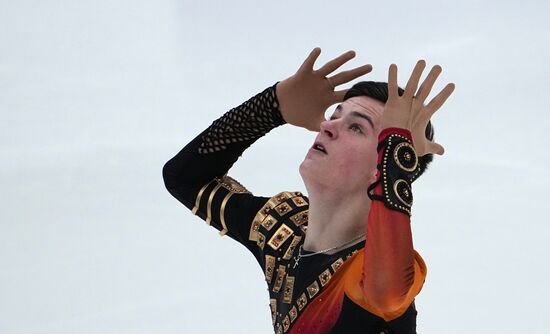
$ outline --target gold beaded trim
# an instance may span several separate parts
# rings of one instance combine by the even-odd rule
[[[414,153],[415,151],[412,145],[407,142],[402,142],[395,146],[393,157],[394,155],[394,160],[399,167],[404,170],[408,172],[412,172],[417,168],[418,164],[418,159],[415,153],[411,154],[408,152],[406,152],[402,154],[405,161],[409,161],[413,159],[414,159],[414,163],[412,167],[408,168],[402,164],[399,158],[399,157],[401,153],[399,152],[404,148],[410,148]]]
[[[397,198],[404,204],[408,206],[410,206],[413,204],[410,202],[408,202],[401,197],[401,195],[398,190],[399,185],[404,183],[406,187],[404,190],[405,192],[409,192],[410,192],[410,188],[408,183],[405,181],[401,179],[400,179],[396,181],[395,180],[393,187],[394,192]],[[403,195],[407,196],[407,194],[406,193]]]
[[[385,168],[388,164],[388,155],[389,155],[393,137],[399,137],[406,140],[408,144],[408,138],[404,136],[397,134],[393,134],[388,137],[388,141],[387,148],[384,153],[383,160],[383,171],[382,175],[383,183],[383,188],[384,196],[389,204],[394,207],[402,210],[406,212],[410,215],[411,213],[410,206],[403,206],[398,203],[394,203],[391,199],[388,188],[388,178],[386,168]]]
[[[224,176],[220,177],[216,177],[215,180],[225,188],[230,191],[234,193],[246,193],[251,194],[251,192],[240,183],[236,180],[226,174]]]

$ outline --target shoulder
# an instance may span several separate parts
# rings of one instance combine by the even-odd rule
[[[307,228],[309,201],[308,197],[299,191],[283,191],[269,198],[267,202],[257,212],[250,227],[249,240],[263,243],[262,236],[265,237],[267,233],[271,234],[280,229],[286,230],[287,234],[293,234],[297,226],[304,232]],[[289,223],[295,226],[288,226]]]

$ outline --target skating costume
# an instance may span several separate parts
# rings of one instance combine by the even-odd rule
[[[382,251],[390,238],[403,234],[399,224],[410,224],[410,210],[412,203],[411,184],[418,174],[419,170],[410,132],[396,128],[385,129],[379,136],[378,155],[379,179],[367,190],[372,201],[368,220],[367,239],[332,254],[321,254],[300,258],[296,265],[299,246],[303,243],[307,231],[309,198],[298,191],[284,191],[270,197],[256,196],[226,173],[250,145],[274,128],[286,123],[281,115],[275,89],[277,82],[217,119],[164,165],[163,172],[165,186],[174,197],[208,224],[245,246],[254,256],[264,273],[269,292],[271,314],[275,333],[416,333],[416,310],[413,298],[420,292],[427,273],[426,265],[419,254],[412,249],[405,258],[396,260],[395,268],[402,278],[394,289],[399,301],[390,310],[381,308],[370,302],[364,280],[370,279],[368,270],[381,264],[369,255]],[[280,176],[259,164],[258,171],[275,180]],[[395,233],[384,235],[378,229],[389,226],[384,224],[395,224]],[[383,265],[389,267],[394,266],[393,260]],[[281,152],[273,152],[274,160]],[[313,252],[301,251],[306,254]]]

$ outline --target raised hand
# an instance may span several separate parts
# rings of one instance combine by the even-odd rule
[[[452,82],[448,84],[426,105],[424,103],[442,69],[439,65],[434,66],[418,90],[417,89],[420,77],[426,65],[425,60],[419,60],[416,65],[407,83],[406,87],[402,96],[398,95],[397,72],[397,67],[394,63],[389,66],[388,83],[388,98],[382,118],[382,129],[389,127],[395,127],[404,128],[410,130],[413,138],[413,142],[417,156],[422,156],[426,154],[433,153],[440,155],[444,154],[444,148],[439,144],[427,139],[425,133],[426,126],[431,117],[445,102],[454,90],[455,86]]]
[[[327,108],[334,104],[342,101],[348,89],[336,91],[334,90],[336,86],[346,83],[360,76],[370,72],[373,67],[369,64],[365,65],[349,70],[340,72],[328,78],[327,76],[348,61],[356,56],[354,51],[349,51],[330,61],[317,70],[313,69],[314,64],[321,52],[321,48],[314,48],[295,74],[288,78],[278,83],[276,87],[276,92],[280,105],[281,113],[286,122],[293,125],[305,128],[312,131],[320,131],[320,123],[325,120],[325,112]]]

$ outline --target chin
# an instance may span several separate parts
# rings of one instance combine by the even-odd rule
[[[308,180],[311,180],[312,176],[313,176],[310,167],[306,161],[304,161],[300,164],[299,169],[299,173],[304,183],[307,183]]]

